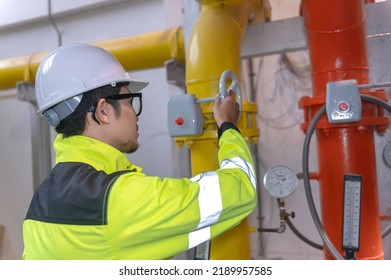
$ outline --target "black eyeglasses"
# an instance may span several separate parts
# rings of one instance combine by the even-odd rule
[[[111,95],[103,98],[106,100],[120,100],[130,98],[130,103],[137,117],[141,114],[142,110],[142,93],[140,92],[138,93],[130,93]],[[100,124],[95,115],[96,106],[92,105],[88,110],[88,112],[92,112],[93,113],[92,117],[94,121]]]
[[[142,110],[142,94],[141,92],[139,93],[131,93],[121,94],[111,95],[104,98],[104,99],[108,100],[106,99],[118,100],[130,98],[130,103],[133,108],[136,115],[137,116],[139,116],[141,114]]]

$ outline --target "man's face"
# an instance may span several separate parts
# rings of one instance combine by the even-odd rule
[[[112,137],[113,146],[119,150],[124,153],[131,153],[135,152],[138,148],[139,144],[138,143],[138,124],[137,126],[138,117],[135,112],[130,102],[130,98],[126,98],[117,101],[120,107],[120,112],[118,117],[113,121],[112,126],[112,135],[109,137]],[[129,93],[128,87],[123,86],[120,91],[120,94],[124,94]]]

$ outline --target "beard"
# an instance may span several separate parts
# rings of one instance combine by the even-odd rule
[[[135,152],[135,150],[136,152],[139,146],[140,145],[136,142],[137,143],[128,143],[130,144],[125,146],[123,151],[122,152],[126,154],[130,154]]]

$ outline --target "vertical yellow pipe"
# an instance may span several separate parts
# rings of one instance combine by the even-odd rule
[[[195,23],[190,37],[188,50],[186,56],[186,80],[188,93],[195,94],[197,98],[214,97],[218,92],[219,79],[224,70],[231,70],[240,78],[240,47],[249,18],[263,10],[262,1],[242,0],[206,0],[199,1],[201,8],[199,17]],[[250,259],[247,219],[246,219],[240,225],[212,240],[210,259]],[[203,138],[199,140],[195,139],[190,147],[192,175],[218,168],[216,139]],[[210,105],[201,105],[203,112],[211,111]],[[211,129],[207,126],[206,130]]]

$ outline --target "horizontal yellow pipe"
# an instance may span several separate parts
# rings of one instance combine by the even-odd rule
[[[139,35],[126,37],[93,43],[95,45],[102,47],[115,56],[127,71],[142,70],[164,66],[165,61],[175,58],[180,62],[185,62],[184,36],[182,27],[161,31],[147,33]],[[21,81],[28,82],[34,82],[36,72],[41,61],[48,52],[40,52],[35,54],[0,60],[0,90],[12,89],[16,87],[16,83]]]
[[[16,83],[22,81],[29,82],[33,82],[35,78],[35,74],[39,65],[40,61],[44,58],[47,52],[41,52],[35,54],[6,59],[0,61],[0,90],[5,90],[17,87],[16,86]]]
[[[99,46],[108,51],[116,57],[127,71],[142,70],[159,67],[163,67],[166,61],[175,58],[179,61],[185,63],[184,37],[183,28],[181,27],[169,29],[169,30],[146,33],[141,35],[109,40],[93,44]]]

